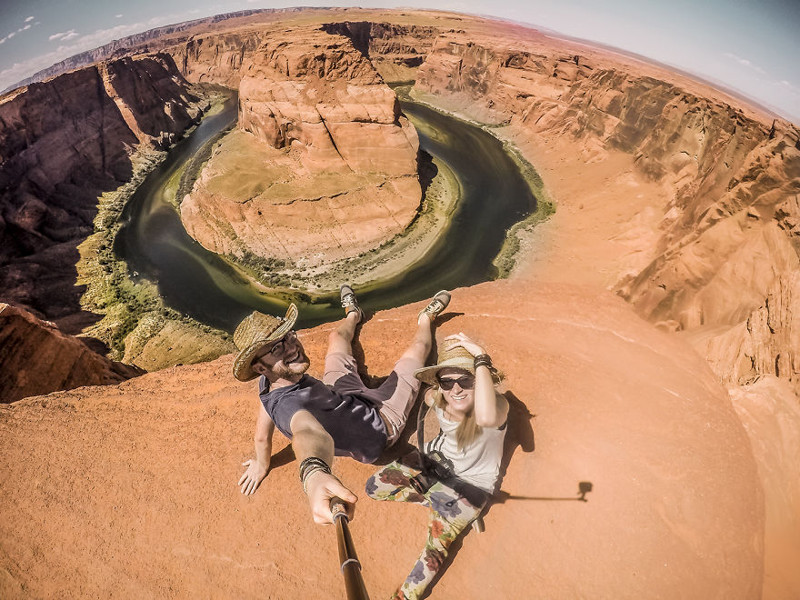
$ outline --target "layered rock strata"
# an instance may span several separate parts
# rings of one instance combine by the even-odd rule
[[[322,26],[323,30],[332,34],[343,35],[351,39],[353,44],[361,53],[370,58],[372,63],[386,81],[403,82],[415,79],[417,69],[424,61],[439,33],[439,27],[384,22],[354,21],[341,22],[327,23]]]
[[[90,349],[80,339],[61,333],[53,323],[42,321],[20,308],[0,302],[0,403],[11,403],[25,397],[44,394],[59,390],[67,390],[83,386],[116,384],[142,374],[141,369],[106,359]]]
[[[316,29],[300,29],[269,37],[243,62],[239,84],[240,110],[238,132],[226,139],[216,157],[212,157],[194,188],[181,204],[181,216],[188,232],[209,250],[242,258],[252,255],[310,265],[339,260],[367,251],[404,230],[414,218],[422,197],[417,171],[418,137],[407,119],[401,115],[396,97],[367,59],[347,38],[330,35]]]
[[[666,204],[656,207],[659,238],[648,251],[652,261],[612,286],[648,319],[672,330],[736,326],[765,304],[770,288],[799,271],[796,239],[800,213],[796,197],[800,189],[800,146],[797,127],[781,120],[769,121],[726,103],[717,92],[702,96],[703,86],[629,59],[609,57],[589,48],[534,36],[525,39],[511,31],[511,35],[464,36],[458,33],[442,33],[419,70],[415,88],[423,98],[491,124],[526,150],[568,136],[587,162],[601,162],[620,152],[631,155],[638,178],[659,183],[671,192]],[[800,349],[780,345],[790,340],[773,338],[769,344],[786,358]],[[756,361],[756,373],[776,372],[763,361]],[[722,369],[729,372],[739,368],[730,363]],[[796,304],[786,314],[800,311]]]
[[[45,83],[35,84],[0,99],[0,286],[3,296],[53,319],[79,311],[80,288],[75,286],[75,264],[78,259],[77,245],[91,233],[100,193],[116,188],[133,174],[130,155],[136,147],[165,148],[200,116],[201,103],[168,55],[126,58],[67,73]]]

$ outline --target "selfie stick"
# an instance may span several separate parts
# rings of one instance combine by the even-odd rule
[[[338,550],[341,567],[345,582],[346,595],[348,600],[369,600],[361,573],[361,566],[356,553],[348,525],[349,521],[346,511],[346,505],[339,497],[333,497],[330,502],[330,506],[337,531]]]

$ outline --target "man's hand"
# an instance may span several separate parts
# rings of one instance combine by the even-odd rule
[[[348,519],[352,519],[354,512],[354,505],[358,497],[348,489],[333,475],[320,470],[309,475],[306,481],[307,494],[314,521],[318,524],[331,524],[333,520],[330,505],[331,498],[338,497],[346,503]]]
[[[252,495],[256,490],[261,482],[265,478],[268,469],[266,465],[261,464],[256,460],[250,459],[242,463],[247,469],[240,479],[237,485],[241,485],[241,493],[247,495]]]

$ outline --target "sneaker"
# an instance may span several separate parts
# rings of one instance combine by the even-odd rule
[[[345,284],[340,287],[340,297],[342,306],[345,310],[346,316],[352,312],[358,312],[359,322],[363,321],[364,315],[363,311],[359,306],[355,294],[350,286]]]
[[[451,294],[445,290],[437,292],[437,293],[423,310],[419,313],[418,318],[423,314],[427,314],[429,317],[432,323],[438,315],[442,313],[449,303],[451,298]]]

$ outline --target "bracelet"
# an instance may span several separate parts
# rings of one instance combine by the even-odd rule
[[[488,354],[481,354],[474,357],[474,368],[476,369],[480,366],[487,366],[490,370],[493,368],[491,358]]]
[[[322,459],[317,457],[311,456],[300,462],[299,471],[300,480],[303,485],[305,491],[306,487],[306,479],[314,472],[321,470],[329,474],[331,474],[330,466]]]

